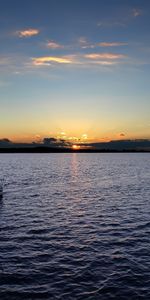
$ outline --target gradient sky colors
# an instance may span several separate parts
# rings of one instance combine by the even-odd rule
[[[113,139],[144,138],[150,138],[150,72],[149,68],[150,60],[150,38],[149,34],[150,22],[150,1],[146,0],[34,0],[22,1],[18,0],[0,0],[0,7],[0,138],[8,138],[14,141],[23,141],[40,140],[44,138],[53,136],[68,139],[77,139],[93,141],[100,141]]]

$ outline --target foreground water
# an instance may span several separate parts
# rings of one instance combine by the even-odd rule
[[[5,183],[3,201],[0,202],[0,300],[36,299],[94,300],[125,299],[150,299],[150,154],[81,154],[73,153],[71,154],[0,154],[0,177],[4,177]]]

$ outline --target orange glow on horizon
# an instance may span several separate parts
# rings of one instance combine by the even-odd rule
[[[31,142],[39,143],[43,143],[44,138],[55,138],[59,140],[63,140],[71,144],[71,148],[73,145],[73,149],[77,149],[76,145],[77,146],[81,148],[86,144],[108,142],[113,140],[142,139],[150,139],[149,134],[143,135],[141,133],[137,132],[136,133],[132,132],[127,132],[124,130],[119,130],[121,131],[117,130],[119,132],[100,132],[100,134],[96,132],[90,131],[86,133],[84,132],[86,131],[78,132],[74,132],[70,131],[65,129],[66,130],[59,130],[59,129],[52,132],[48,131],[50,130],[44,131],[45,130],[41,131],[26,132],[14,132],[10,134],[10,132],[3,132],[0,138],[1,139],[7,138],[8,139],[14,143],[33,143]]]
[[[81,149],[80,145],[78,145],[74,144],[73,146],[72,144],[72,148],[73,150],[77,150]]]

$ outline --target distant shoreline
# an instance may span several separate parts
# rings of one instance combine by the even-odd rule
[[[0,154],[5,153],[150,153],[150,149],[124,149],[120,150],[114,149],[80,149],[76,150],[68,148],[57,148],[57,149],[45,147],[39,147],[37,148],[0,148]]]

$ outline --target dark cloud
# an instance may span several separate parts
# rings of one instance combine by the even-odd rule
[[[8,146],[12,144],[12,142],[7,138],[3,138],[5,139],[0,139],[0,146]]]
[[[43,144],[48,146],[52,144],[57,143],[57,139],[55,138],[44,138],[43,140]]]
[[[49,147],[65,147],[69,145],[70,144],[63,139],[58,139],[50,137],[51,138],[44,138],[43,141],[43,145]]]

